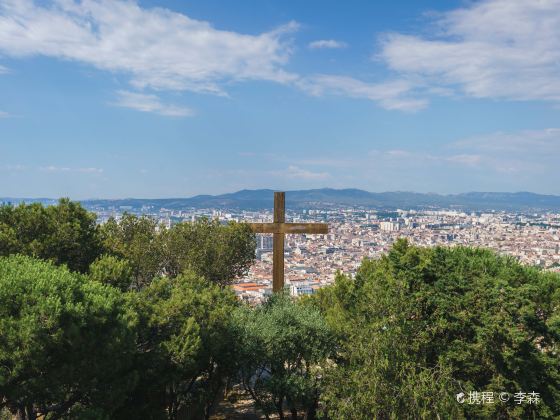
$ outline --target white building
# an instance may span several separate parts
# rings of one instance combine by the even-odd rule
[[[400,223],[391,221],[382,221],[384,222],[380,222],[380,228],[382,231],[386,231],[390,232],[395,231],[399,231],[400,229]]]
[[[306,282],[295,283],[295,282],[291,284],[290,289],[290,295],[293,296],[298,297],[296,296],[310,295],[314,293],[314,290],[310,284]]]

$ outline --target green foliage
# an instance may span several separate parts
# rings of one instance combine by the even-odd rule
[[[248,225],[234,222],[224,225],[216,220],[202,219],[194,223],[179,223],[164,233],[164,241],[166,249],[166,259],[165,270],[168,275],[174,276],[186,270],[191,270],[211,281],[221,285],[228,285],[235,279],[245,274],[255,258],[255,237]]]
[[[207,414],[226,376],[233,373],[234,361],[234,340],[230,326],[230,315],[236,306],[237,301],[232,291],[224,289],[192,273],[188,272],[175,278],[158,278],[141,291],[128,295],[139,316],[139,352],[135,364],[142,378],[121,413],[121,418],[177,418],[182,411],[199,412],[199,418]]]
[[[276,411],[282,417],[284,403],[294,413],[305,410],[311,417],[316,410],[320,389],[321,366],[327,359],[334,349],[333,337],[326,323],[317,309],[312,306],[293,301],[286,295],[274,295],[264,304],[258,308],[242,307],[235,312],[234,320],[239,349],[239,369],[244,387],[249,391],[257,406],[268,414]]]
[[[330,418],[360,419],[441,418],[462,419],[459,408],[454,399],[454,390],[458,388],[451,378],[449,368],[439,363],[432,367],[428,367],[419,362],[416,355],[409,349],[409,332],[403,331],[407,327],[401,323],[392,322],[379,328],[371,327],[368,331],[364,325],[354,326],[360,330],[359,337],[352,337],[342,345],[343,351],[338,356],[336,367],[327,371],[325,389],[322,395],[324,409]]]
[[[180,223],[168,229],[163,229],[151,218],[145,216],[139,217],[127,214],[119,221],[112,219],[102,227],[102,233],[107,250],[112,254],[129,261],[132,268],[135,288],[145,287],[154,277],[163,274],[172,278],[188,270],[222,286],[229,284],[236,278],[245,274],[255,258],[255,238],[248,225],[233,222],[226,225],[204,219],[191,223]]]
[[[132,268],[129,262],[110,255],[104,255],[92,263],[89,270],[89,276],[92,280],[107,284],[117,288],[122,291],[126,291],[130,288],[132,281]]]
[[[100,228],[95,225],[95,218],[78,204],[62,199],[57,206],[44,207],[38,204],[0,207],[0,255],[23,254],[50,261],[88,275],[73,274],[68,270],[20,256],[0,260],[0,414],[4,405],[26,417],[49,412],[51,416],[63,415],[67,418],[176,418],[185,410],[206,415],[226,377],[235,373],[236,357],[229,315],[237,304],[233,292],[222,287],[246,272],[254,258],[255,246],[254,235],[245,224],[231,223],[227,225],[205,220],[164,229],[151,218],[126,215],[119,221],[111,220]]]
[[[58,265],[65,264],[73,271],[86,272],[89,266],[102,252],[101,244],[98,238],[95,215],[89,213],[78,203],[72,202],[67,199],[61,199],[57,205],[45,207],[37,203],[28,205],[22,204],[16,207],[6,205],[0,207],[0,256],[5,256],[13,254],[22,254],[51,261]]]
[[[131,359],[135,347],[134,314],[126,308],[124,298],[118,290],[89,280],[83,276],[41,261],[22,256],[0,257],[0,403],[24,418],[33,418],[38,414],[64,415],[79,408],[82,412],[94,410],[108,416],[121,402],[134,383],[135,377],[129,373]]]
[[[132,269],[133,281],[136,288],[144,287],[155,277],[161,273],[163,268],[163,245],[158,230],[157,222],[152,218],[145,216],[138,217],[130,214],[125,214],[120,221],[111,218],[108,222],[101,226],[101,234],[105,248],[109,253],[115,256],[128,261]]]
[[[522,266],[511,258],[499,257],[490,251],[470,248],[420,248],[411,246],[405,241],[398,241],[388,255],[378,260],[364,261],[355,279],[339,275],[334,287],[325,289],[318,295],[316,304],[322,308],[329,322],[337,332],[342,348],[335,368],[329,372],[324,400],[328,414],[336,418],[447,418],[554,418],[560,414],[560,359],[558,355],[560,294],[560,280],[558,276]],[[537,405],[517,405],[512,402],[480,405],[458,404],[453,400],[458,391],[539,392],[543,400]]]

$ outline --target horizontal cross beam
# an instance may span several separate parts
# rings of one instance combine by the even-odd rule
[[[322,223],[249,223],[249,224],[254,233],[270,233],[293,234],[301,234],[305,233],[310,234],[324,234],[328,233],[328,224]]]

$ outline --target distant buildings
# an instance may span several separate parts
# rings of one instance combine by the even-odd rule
[[[387,212],[378,212],[374,210],[343,208],[290,212],[288,207],[287,220],[305,222],[329,222],[329,235],[290,235],[286,236],[285,255],[286,285],[292,295],[297,296],[314,293],[316,289],[332,283],[337,271],[353,276],[364,258],[378,258],[389,250],[395,241],[402,236],[418,246],[474,246],[492,249],[501,254],[513,256],[524,264],[535,265],[547,270],[560,271],[560,214],[547,213],[539,214],[529,214],[500,212],[470,213],[444,209],[414,210],[402,210]],[[272,235],[258,235],[257,236],[257,260],[245,278],[240,280],[233,288],[240,299],[252,302],[258,302],[271,293],[272,255]],[[150,208],[148,214],[166,226],[183,221],[189,222],[202,218],[217,218],[224,223],[233,220],[257,222],[272,222],[272,213],[268,211],[245,211],[205,209],[166,210]],[[98,214],[98,221],[102,223],[110,217],[121,218],[122,210],[118,208],[97,208],[91,209]]]

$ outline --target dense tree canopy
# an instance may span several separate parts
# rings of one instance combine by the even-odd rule
[[[179,223],[167,229],[160,226],[151,218],[144,216],[140,217],[126,213],[120,221],[112,219],[101,228],[106,250],[116,256],[128,260],[133,268],[134,286],[138,288],[144,287],[155,277],[159,275],[175,277],[187,269],[217,284],[226,285],[245,273],[255,258],[255,237],[248,225],[232,222],[223,226],[219,221],[203,219],[190,223]]]
[[[0,269],[0,368],[0,415],[2,405],[30,418],[38,414],[74,416],[81,418],[128,418],[135,412],[138,417],[175,418],[186,409],[207,416],[218,391],[237,363],[229,315],[237,304],[233,292],[223,287],[245,272],[254,259],[255,246],[254,235],[246,225],[235,223],[223,225],[216,221],[201,220],[197,222],[179,224],[169,229],[159,226],[152,218],[126,215],[119,221],[111,220],[100,228],[95,225],[95,216],[87,212],[77,203],[62,199],[57,206],[44,207],[38,204],[0,207],[0,255],[13,255],[3,260]],[[81,275],[40,261],[12,254],[25,254],[85,273]],[[110,348],[115,355],[106,355]],[[30,305],[23,307],[28,298]]]
[[[79,203],[72,202],[67,199],[61,199],[57,205],[45,207],[38,203],[30,204],[22,204],[16,207],[8,205],[0,206],[0,256],[15,254],[21,254],[51,261],[58,265],[65,264],[73,271],[86,272],[89,266],[102,252],[95,215],[86,211]]]
[[[318,300],[331,326],[338,332],[343,348],[335,369],[331,371],[327,390],[324,396],[327,411],[333,418],[404,418],[409,417],[440,418],[465,416],[471,418],[555,418],[560,415],[559,300],[560,280],[558,276],[522,266],[511,258],[499,257],[487,250],[467,248],[417,248],[401,240],[380,260],[364,261],[355,280],[340,274],[334,286],[321,292]],[[518,392],[539,392],[541,399],[540,404],[515,404],[513,397],[508,403],[480,404],[460,404],[453,400],[456,393],[470,391],[508,392],[511,396]]]
[[[255,258],[255,237],[247,224],[233,222],[223,225],[216,220],[201,219],[194,223],[181,223],[164,232],[165,273],[170,276],[175,276],[187,269],[192,271],[217,284],[228,285],[235,279],[245,274]]]
[[[334,351],[335,347],[334,338],[324,319],[316,308],[299,302],[295,302],[288,296],[280,294],[270,297],[265,304],[256,308],[242,307],[237,310],[234,318],[238,352],[239,373],[244,387],[248,390],[258,407],[268,414],[275,412],[283,419],[284,405],[290,409],[293,419],[297,419],[297,413],[303,411],[310,418],[315,418],[319,398],[321,366]]]
[[[95,215],[86,211],[79,203],[61,199],[57,205],[46,207],[38,203],[15,206],[7,205],[0,206],[0,256],[21,254],[51,261],[58,265],[66,264],[70,270],[84,273],[93,269],[92,276],[109,275],[104,281],[110,284],[119,281],[118,287],[125,287],[126,280],[123,276],[130,276],[129,286],[139,289],[150,283],[153,278],[162,275],[175,277],[187,269],[211,281],[224,286],[246,273],[255,258],[255,236],[246,224],[232,222],[224,225],[215,220],[202,219],[192,223],[179,223],[168,229],[158,225],[157,221],[151,217],[126,214],[119,220],[111,219],[103,225],[97,227]],[[116,270],[120,270],[121,278],[115,279]],[[89,268],[97,260],[95,267]]]
[[[0,257],[0,403],[22,419],[33,419],[39,414],[57,418],[61,416],[86,416],[88,412],[96,418],[108,417],[120,404],[134,384],[135,375],[130,374],[131,362],[135,347],[135,314],[126,308],[124,297],[118,290],[90,281],[83,276],[41,261],[22,256]]]
[[[230,325],[230,315],[238,304],[231,290],[224,289],[190,272],[174,278],[158,278],[140,292],[130,294],[130,299],[139,317],[139,336],[136,366],[141,377],[138,385],[130,395],[127,405],[121,410],[123,419],[134,418],[163,418],[176,419],[183,412],[191,410],[199,413],[193,418],[202,418],[207,416],[218,391],[223,384],[226,376],[236,373],[232,370],[235,366],[234,339]]]
[[[154,219],[146,216],[139,217],[131,214],[126,214],[118,221],[112,218],[106,223],[101,226],[101,234],[104,246],[107,252],[115,256],[128,261],[132,268],[133,284],[136,288],[140,288],[148,284],[151,280],[162,272],[163,266],[163,247],[157,223]]]
[[[110,255],[103,255],[91,264],[89,270],[89,279],[113,286],[124,292],[130,289],[133,281],[133,269],[129,261]]]

